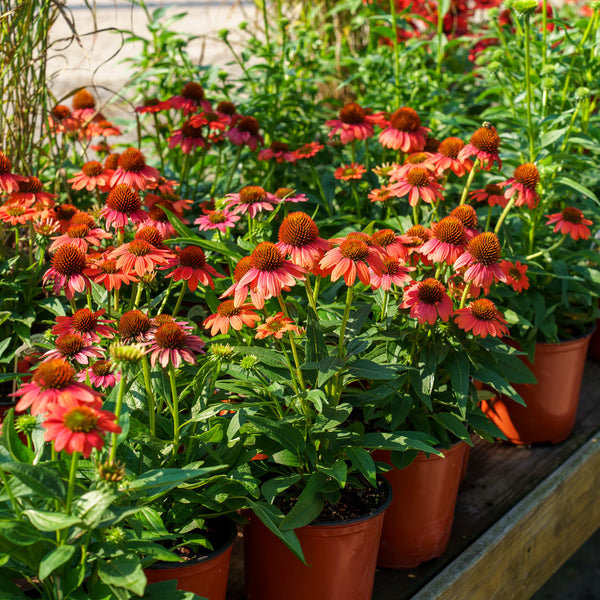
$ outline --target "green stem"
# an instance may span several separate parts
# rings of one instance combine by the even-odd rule
[[[152,386],[150,368],[148,360],[146,355],[144,355],[141,360],[146,394],[148,401],[148,409],[150,433],[152,437],[156,437],[156,414],[155,416],[156,406]]]
[[[173,277],[169,278],[169,284],[166,292],[162,302],[158,311],[158,314],[162,314],[163,311],[168,300],[171,290],[173,286],[174,282]]]
[[[343,358],[344,354],[344,339],[346,327],[352,305],[353,295],[354,290],[353,286],[348,286],[347,291],[346,300],[346,304],[340,327],[340,330],[338,346],[338,355]]]
[[[115,419],[118,424],[122,409],[124,395],[126,387],[127,372],[126,368],[122,368],[115,410]],[[118,442],[118,433],[114,432],[112,435],[111,446],[109,457],[109,463],[114,464],[116,457],[116,453]]]
[[[71,512],[71,510],[76,480],[77,465],[78,466],[79,452],[73,452],[71,462],[69,474],[69,478],[66,502],[66,513],[68,516]]]
[[[398,42],[398,29],[396,11],[396,0],[389,0],[390,11],[391,15],[393,35],[394,61],[394,84],[396,103],[399,107],[400,103],[400,62]]]
[[[241,144],[237,149],[233,165],[231,167],[224,191],[227,193],[230,189],[231,183],[236,170],[239,163],[242,150]]]
[[[218,151],[214,178],[210,193],[210,196],[214,196],[216,189],[217,183],[220,176],[221,164],[223,146],[219,145]]]
[[[472,285],[472,281],[469,281],[465,286],[462,294],[459,308],[464,308],[468,294]]]
[[[532,114],[532,100],[531,77],[531,64],[530,41],[530,19],[528,16],[525,20],[525,65],[526,87],[527,116],[528,126],[529,146],[530,162],[534,162],[535,155],[534,136]]]
[[[3,484],[3,488],[7,493],[14,513],[17,518],[19,518],[21,514],[21,510],[12,490],[7,476],[0,465],[0,479]]]
[[[177,301],[174,309],[172,315],[174,317],[177,315],[182,303],[184,297],[187,290],[187,281],[183,279],[182,283],[182,287]]]
[[[175,368],[172,363],[169,363],[168,371],[171,391],[172,401],[173,432],[174,433],[173,442],[173,460],[177,456],[179,445],[179,400],[176,383]]]
[[[308,300],[311,307],[317,316],[317,308],[314,293],[309,279],[308,274],[305,280],[305,288]]]
[[[529,255],[526,258],[527,261],[532,260],[547,253],[551,252],[562,245],[567,237],[565,233],[558,241],[548,248]]]
[[[293,332],[289,331],[290,345],[295,365],[295,370],[298,382],[302,391],[306,390],[304,379],[302,374],[301,367],[295,341]],[[286,318],[290,318],[284,301],[280,293],[277,297],[283,314]]]
[[[436,71],[435,69],[436,77],[436,81],[440,84],[441,68],[443,57],[442,41],[443,31],[443,14],[442,9],[444,2],[438,1],[437,4],[437,29],[436,34],[437,42],[437,46]]]
[[[511,210],[515,203],[517,196],[513,196],[507,204],[502,213],[498,221],[494,230],[494,232],[497,236],[500,229],[510,210]]]
[[[469,190],[473,180],[476,171],[480,163],[477,157],[473,164],[473,166],[470,172],[461,195],[461,198],[459,204],[461,205],[465,204]]]

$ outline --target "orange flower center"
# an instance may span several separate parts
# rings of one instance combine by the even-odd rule
[[[65,244],[58,248],[52,258],[52,267],[62,275],[69,277],[69,276],[81,273],[85,267],[86,263],[86,258],[84,253],[75,246],[71,244]]]
[[[477,214],[475,210],[472,206],[465,204],[458,206],[451,211],[450,215],[458,219],[466,228],[471,229],[475,229],[478,224],[478,219]]]
[[[175,321],[172,315],[170,315],[166,313],[162,313],[158,315],[152,320],[152,324],[157,327],[163,325],[167,323],[174,323]]]
[[[433,305],[439,303],[444,298],[445,290],[444,286],[437,280],[433,278],[428,278],[418,283],[417,294],[418,300],[423,303]]]
[[[20,216],[25,213],[25,208],[22,207],[17,205],[11,205],[6,211],[9,216],[17,217]]]
[[[413,238],[413,242],[412,246],[417,246],[421,245],[430,239],[431,235],[425,228],[424,226],[417,224],[412,227],[406,231],[406,235]]]
[[[500,142],[500,138],[496,129],[490,125],[488,126],[479,128],[472,136],[470,140],[471,145],[475,147],[477,150],[491,154],[497,154]]]
[[[190,267],[194,269],[203,269],[206,265],[205,253],[200,247],[194,246],[188,246],[181,251],[180,256],[180,264],[186,267]]]
[[[366,112],[359,104],[355,103],[348,103],[340,110],[339,115],[340,120],[345,124],[358,125],[363,123],[366,116]]]
[[[149,216],[151,220],[159,222],[168,222],[168,217],[164,210],[156,204],[149,209]]]
[[[242,278],[249,270],[252,266],[252,261],[250,256],[246,256],[241,259],[237,264],[234,269],[233,277],[235,282],[239,282]]]
[[[457,218],[448,216],[442,219],[437,224],[434,229],[434,234],[437,239],[445,243],[456,245],[464,245],[466,241],[466,233],[463,225]]]
[[[423,151],[426,152],[434,153],[439,151],[439,148],[441,144],[440,141],[432,137],[427,137]]]
[[[514,266],[509,269],[508,275],[513,279],[518,282],[522,279],[522,274],[520,270],[515,266]]]
[[[409,133],[416,131],[421,125],[420,118],[414,109],[407,107],[403,107],[396,110],[392,115],[390,119],[391,126],[398,130]]]
[[[484,266],[489,266],[495,264],[500,260],[501,254],[501,247],[497,236],[492,232],[484,232],[474,237],[468,244],[468,251],[475,259],[479,263]]]
[[[58,220],[65,221],[71,219],[79,210],[74,206],[69,204],[62,204],[54,207],[55,215]]]
[[[53,108],[51,112],[53,117],[59,120],[63,120],[64,118],[69,117],[71,113],[70,109],[66,106],[62,105],[58,105]]]
[[[130,146],[119,156],[118,165],[123,171],[137,173],[141,171],[146,165],[144,154],[139,150]]]
[[[126,184],[119,184],[109,193],[106,202],[107,206],[111,209],[124,214],[129,215],[141,208],[141,200],[138,192]]]
[[[76,224],[74,225],[70,225],[67,229],[67,236],[71,238],[85,238],[89,232],[89,228],[84,224]]]
[[[471,304],[469,308],[472,315],[478,320],[491,321],[496,317],[496,308],[493,302],[486,298],[482,298],[474,300]]]
[[[189,82],[184,85],[181,92],[181,96],[185,98],[194,100],[199,101],[204,99],[205,95],[203,87],[199,84],[194,82]]]
[[[64,334],[56,339],[55,344],[56,348],[65,356],[72,357],[85,348],[85,343],[82,337],[78,334]]]
[[[148,331],[151,326],[150,319],[139,310],[133,310],[124,313],[121,317],[118,327],[119,333],[123,338],[132,338]]]
[[[107,156],[104,163],[104,167],[107,169],[112,170],[116,170],[118,166],[118,162],[120,157],[120,153],[112,153]]]
[[[100,270],[104,273],[109,274],[113,274],[117,273],[116,262],[116,260],[108,259],[102,262],[99,266]]]
[[[357,239],[347,239],[341,243],[339,250],[342,256],[354,261],[365,260],[369,254],[369,247],[365,242]]]
[[[213,224],[219,224],[225,222],[227,219],[226,215],[221,211],[212,211],[208,216],[208,221]]]
[[[159,347],[167,349],[183,349],[186,345],[186,335],[184,330],[178,325],[176,323],[168,322],[159,326],[155,333],[155,342]]]
[[[372,237],[374,244],[382,248],[386,248],[386,247],[394,242],[396,238],[395,233],[390,229],[386,229],[375,232]]]
[[[82,168],[82,172],[88,177],[94,177],[100,175],[104,169],[101,163],[97,161],[90,161],[85,163]]]
[[[40,179],[34,176],[30,176],[25,180],[19,182],[19,192],[24,193],[31,193],[35,194],[43,190],[43,185]]]
[[[217,308],[217,313],[224,317],[229,317],[237,315],[241,313],[241,308],[234,306],[234,300],[227,300],[219,304]]]
[[[564,220],[570,223],[577,224],[581,224],[584,218],[583,213],[578,209],[574,207],[566,207],[560,212]]]
[[[0,153],[0,175],[2,175],[7,174],[11,172],[12,166],[11,162],[1,151]]]
[[[526,163],[516,168],[514,175],[514,179],[528,189],[534,190],[540,180],[538,169],[533,163]]]
[[[73,96],[72,101],[72,105],[74,110],[83,109],[93,109],[95,106],[95,102],[94,98],[90,92],[84,89],[82,89]]]
[[[96,375],[101,376],[105,376],[111,374],[112,364],[109,360],[98,360],[91,366],[92,372]]]
[[[319,231],[317,226],[309,215],[302,212],[292,212],[283,221],[279,229],[278,236],[280,242],[296,247],[302,247],[311,243],[318,237]]]
[[[147,242],[156,248],[162,246],[163,241],[163,237],[160,233],[155,227],[151,226],[147,226],[138,230],[135,235],[135,240],[143,240]]]
[[[73,380],[75,372],[73,367],[61,359],[54,359],[42,363],[36,370],[33,376],[33,381],[39,385],[43,389],[61,389],[69,385]]]
[[[95,314],[87,308],[83,308],[76,311],[72,316],[71,322],[74,329],[78,331],[85,332],[89,332],[94,330],[97,325],[97,318]]]
[[[394,275],[398,273],[400,269],[400,265],[398,260],[390,257],[385,257],[383,261],[384,268],[383,270],[385,274]]]
[[[413,186],[419,187],[423,187],[427,185],[430,180],[430,176],[429,172],[425,169],[420,167],[414,167],[407,173],[406,178],[409,184]]]
[[[255,204],[253,203],[264,201],[266,197],[266,191],[262,187],[256,186],[246,186],[240,190],[240,202],[247,204]]]
[[[93,217],[87,213],[82,211],[82,212],[77,213],[72,217],[71,221],[71,225],[81,224],[85,224],[89,229],[95,228],[95,221]]]
[[[487,184],[484,189],[487,194],[491,196],[493,195],[496,196],[503,196],[503,190],[500,186],[493,184]]]
[[[152,252],[153,248],[151,244],[144,240],[138,239],[133,239],[129,244],[128,250],[130,254],[139,257],[146,256]]]
[[[252,267],[260,271],[275,271],[283,265],[284,258],[276,245],[270,242],[260,242],[250,256]]]
[[[236,109],[234,104],[230,102],[226,101],[222,101],[217,104],[217,112],[231,116],[236,114]]]
[[[294,191],[294,189],[285,187],[281,187],[276,190],[274,194],[279,200],[284,199],[290,196]]]
[[[98,418],[97,413],[90,407],[83,405],[72,408],[63,415],[63,423],[66,428],[73,432],[80,433],[88,433],[93,431],[96,429]]]
[[[260,126],[258,120],[250,115],[245,117],[241,118],[237,125],[238,131],[250,133],[253,136],[258,136]]]
[[[406,158],[405,163],[406,164],[419,164],[424,162],[428,157],[428,155],[424,152],[418,152],[410,155]]]
[[[459,138],[455,137],[448,137],[441,142],[437,151],[444,156],[453,159],[457,159],[459,153],[466,144]]]

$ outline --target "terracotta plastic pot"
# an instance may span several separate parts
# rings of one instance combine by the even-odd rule
[[[177,589],[194,593],[209,600],[226,600],[226,596],[230,561],[232,547],[237,534],[237,527],[231,520],[224,518],[219,520],[219,525],[223,530],[223,537],[226,541],[208,555],[195,560],[184,563],[175,563],[159,562],[144,570],[148,584],[176,579],[178,582]]]
[[[274,534],[270,532],[254,514],[249,515],[249,524],[244,527],[244,550],[247,600],[370,600],[372,591],[376,567],[376,560],[384,514],[391,500],[391,489],[387,501],[372,514],[347,521],[325,522],[306,526],[296,530],[307,564],[303,564]]]
[[[536,344],[533,366],[525,357],[520,357],[533,372],[537,380],[537,384],[517,384],[513,386],[525,401],[526,407],[518,404],[512,400],[501,396],[482,402],[481,407],[483,411],[502,431],[511,443],[528,445],[533,443],[544,442],[558,443],[569,436],[574,427],[587,351],[592,332],[586,335],[569,341],[553,344]]]
[[[424,562],[441,556],[447,547],[451,532],[459,486],[464,473],[469,447],[465,442],[459,442],[444,452],[444,458],[436,455],[427,456],[421,452],[409,466],[402,469],[393,468],[384,475],[392,486],[393,498],[390,506],[385,515],[377,563],[379,567],[396,568],[413,568]],[[390,452],[380,450],[372,453],[374,460],[385,462],[391,465]]]

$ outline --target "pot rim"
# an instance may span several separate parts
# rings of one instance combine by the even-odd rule
[[[156,570],[181,569],[190,566],[195,566],[213,559],[219,556],[229,550],[235,541],[238,532],[236,523],[233,520],[223,516],[223,522],[226,522],[230,528],[230,532],[226,541],[220,547],[206,555],[190,561],[169,562],[165,561],[157,561],[145,569]]]
[[[569,344],[569,343],[581,341],[590,336],[593,335],[596,330],[598,325],[595,321],[587,332],[577,336],[566,339],[560,339],[559,342],[537,342],[536,340],[536,345],[547,346],[557,346]]]

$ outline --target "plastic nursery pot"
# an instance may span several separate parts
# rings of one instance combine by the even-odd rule
[[[370,600],[372,591],[376,567],[376,560],[384,514],[391,500],[391,490],[388,486],[388,496],[384,504],[368,515],[344,521],[324,522],[309,525],[296,530],[307,564],[303,564],[254,514],[248,515],[249,524],[244,527],[244,551],[247,600]]]
[[[232,547],[237,535],[237,528],[234,522],[226,518],[214,519],[219,538],[224,541],[209,554],[198,559],[183,563],[159,562],[144,570],[149,584],[176,579],[177,581],[177,589],[194,593],[209,600],[226,600],[226,596],[230,561]]]
[[[525,445],[542,442],[557,443],[567,438],[572,432],[575,422],[586,355],[592,332],[586,335],[569,341],[552,344],[536,344],[533,366],[525,357],[521,357],[524,362],[533,372],[537,380],[537,384],[517,384],[513,386],[525,402],[525,407],[508,398],[496,397],[481,403],[482,410],[501,430],[511,443]]]
[[[433,455],[427,456],[421,451],[410,465],[402,469],[393,468],[384,474],[392,486],[393,498],[390,506],[385,515],[377,563],[378,567],[395,568],[413,568],[426,561],[439,557],[444,553],[450,538],[459,486],[465,471],[469,445],[460,441],[444,452],[444,457]],[[373,459],[391,464],[391,452],[383,450],[372,452]]]

